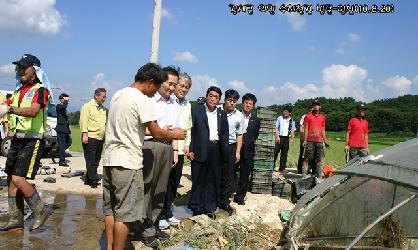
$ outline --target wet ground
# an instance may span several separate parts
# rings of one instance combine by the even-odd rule
[[[104,228],[102,208],[102,196],[85,196],[69,194],[64,194],[44,193],[43,191],[41,195],[47,205],[47,210],[51,213],[45,224],[39,229],[32,232],[28,231],[30,220],[29,210],[25,207],[25,229],[6,232],[0,232],[0,249],[103,249],[106,244],[104,233]],[[7,195],[3,191],[0,196],[0,224],[4,223],[8,220],[7,215]]]

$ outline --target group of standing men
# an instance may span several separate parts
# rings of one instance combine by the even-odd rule
[[[80,116],[80,125],[87,170],[86,183],[95,189],[99,184],[97,169],[103,147],[103,192],[106,235],[109,249],[123,249],[128,235],[130,223],[139,221],[142,229],[142,240],[146,245],[155,246],[157,239],[165,239],[169,236],[159,229],[180,223],[172,214],[171,209],[179,183],[185,156],[191,161],[192,187],[189,203],[194,215],[205,214],[214,219],[217,207],[232,213],[230,205],[234,181],[239,182],[233,202],[244,206],[255,152],[255,144],[260,128],[260,119],[251,113],[258,99],[249,92],[242,97],[242,112],[235,108],[240,96],[237,91],[232,89],[225,91],[224,106],[218,106],[223,92],[216,86],[209,87],[204,102],[192,108],[186,97],[192,84],[191,78],[185,73],[180,73],[179,69],[171,66],[163,68],[151,62],[139,68],[131,85],[116,92],[111,100],[108,115],[102,105],[106,99],[106,90],[102,88],[97,89],[92,100],[83,106]],[[38,228],[44,223],[48,215],[37,191],[26,179],[34,179],[44,146],[43,135],[46,125],[46,112],[50,94],[37,77],[35,67],[40,67],[40,60],[34,56],[26,54],[18,61],[14,62],[21,86],[12,96],[7,105],[0,104],[0,116],[8,114],[12,143],[6,163],[10,220],[0,230],[23,228],[23,200],[27,202],[34,214],[30,230]],[[311,110],[304,119],[304,157],[303,175],[307,170],[308,160],[313,158],[320,167],[325,143],[325,117],[319,113],[320,103],[313,103]],[[364,108],[358,108],[356,120],[350,120],[347,135],[347,144],[353,157],[355,153],[367,154],[367,137],[356,135],[369,132],[364,117]],[[276,151],[287,151],[289,140],[293,142],[294,122],[290,117],[291,109],[283,109],[283,117],[277,120],[277,143],[282,144]],[[58,139],[63,146],[60,150],[60,165],[65,166],[65,150],[70,142],[68,122],[58,127]],[[57,109],[65,119],[69,96],[64,94],[60,96],[61,105]],[[284,160],[280,166],[280,170],[285,170]],[[240,177],[239,181],[235,179],[237,170]]]
[[[327,142],[325,129],[326,127],[326,118],[325,114],[321,113],[321,104],[319,100],[315,100],[308,109],[308,113],[300,118],[300,150],[297,171],[304,179],[310,170],[312,174],[314,174],[319,178],[323,178],[323,159],[325,156],[325,148],[330,146]],[[349,119],[347,124],[346,141],[346,149],[350,160],[356,156],[363,157],[369,154],[368,143],[368,137],[369,129],[365,114],[366,107],[363,103],[357,106],[355,116]],[[293,145],[294,133],[296,131],[295,122],[291,116],[292,110],[289,106],[284,106],[282,110],[282,116],[279,116],[276,122],[276,141],[274,155],[274,162],[276,162],[278,154],[281,151],[280,163],[278,171],[286,174],[286,169],[287,156],[289,148],[289,140]]]
[[[225,102],[222,107],[218,107],[222,92],[218,87],[212,86],[207,90],[205,102],[192,108],[186,97],[192,84],[192,80],[187,73],[180,73],[178,68],[170,66],[162,68],[158,64],[148,63],[139,69],[131,86],[116,92],[111,100],[106,127],[105,146],[103,164],[104,211],[108,246],[116,249],[123,248],[131,223],[140,221],[142,241],[149,246],[154,246],[158,239],[163,240],[170,236],[160,230],[181,222],[173,216],[172,206],[180,180],[185,157],[191,160],[192,186],[189,205],[194,215],[205,214],[214,219],[218,206],[232,214],[232,209],[229,204],[232,195],[235,172],[239,170],[241,178],[235,199],[237,203],[243,205],[248,186],[254,151],[254,142],[258,136],[260,124],[259,119],[251,114],[257,100],[255,96],[249,93],[243,96],[243,114],[235,108],[240,95],[234,90],[226,90],[225,95]]]

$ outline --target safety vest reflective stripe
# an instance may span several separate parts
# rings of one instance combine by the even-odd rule
[[[45,130],[47,114],[47,107],[41,109],[35,117],[25,117],[12,114],[8,114],[8,119],[10,128],[8,136],[13,136],[17,138],[35,138],[42,139]],[[18,107],[22,108],[31,107],[33,98],[37,90],[43,86],[38,83],[33,86],[26,92],[19,106],[19,99],[20,91],[15,91],[12,97],[12,106]]]

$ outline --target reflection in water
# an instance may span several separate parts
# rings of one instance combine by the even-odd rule
[[[59,194],[43,193],[49,210],[51,214],[45,224],[38,230],[29,233],[28,229],[30,220],[25,221],[25,230],[4,232],[0,232],[0,248],[5,249],[100,249],[103,244],[105,245],[105,240],[101,239],[104,228],[102,208],[102,196],[85,196],[66,194]],[[0,223],[2,224],[8,220],[4,214],[0,214]]]

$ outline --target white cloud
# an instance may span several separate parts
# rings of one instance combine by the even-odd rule
[[[260,102],[260,105],[269,105],[281,103],[294,102],[299,99],[313,98],[323,96],[331,98],[348,97],[352,97],[358,100],[369,101],[382,97],[379,87],[372,84],[366,80],[367,76],[367,70],[355,65],[330,65],[322,70],[322,82],[316,84],[312,83],[304,84],[299,84],[288,81],[281,85],[272,84],[269,86],[262,89],[258,94]]]
[[[198,62],[198,58],[189,51],[185,51],[183,52],[174,52],[172,56],[172,59],[175,61],[187,62],[192,63],[196,63]]]
[[[15,65],[11,64],[8,64],[4,65],[0,65],[0,74],[4,75],[8,75],[15,74]]]
[[[174,19],[174,15],[167,9],[163,7],[161,11],[162,18],[164,18],[170,20]]]
[[[395,75],[397,76],[393,76],[383,81],[382,84],[386,86],[390,89],[391,89],[394,94],[398,96],[402,95],[409,94],[411,89],[412,83],[412,81],[403,76]]]
[[[33,34],[56,34],[61,30],[62,26],[66,24],[66,19],[55,7],[56,0],[4,0],[0,2],[0,32],[22,34],[20,33]]]
[[[220,87],[218,80],[211,76],[207,75],[193,75],[191,76],[192,80],[192,86],[189,93],[189,99],[191,100],[195,100],[199,97],[207,95],[206,94],[207,89],[211,86],[216,86]]]
[[[245,82],[237,80],[232,80],[228,82],[228,86],[233,89],[237,90],[241,95],[244,95],[245,93],[254,92],[246,86]]]
[[[300,31],[306,24],[305,18],[301,15],[297,13],[286,13],[286,15],[288,23],[290,23],[293,30],[298,31]]]
[[[299,99],[311,98],[319,96],[319,88],[314,84],[299,85],[288,81],[280,86],[271,85],[266,87],[262,89],[258,95],[258,99],[261,106],[265,106],[275,104],[283,103],[294,102]]]
[[[298,31],[299,31],[306,25],[306,21],[304,17],[298,13],[296,12],[291,13],[287,12],[285,14],[287,21],[291,26],[293,30]],[[295,5],[299,4],[302,5],[304,4],[303,1],[299,0],[290,0],[292,1],[287,1],[286,0],[285,5],[289,5],[290,4]]]
[[[365,93],[363,88],[363,84],[367,76],[367,70],[360,67],[356,65],[351,65],[347,66],[343,65],[333,65],[326,67],[322,72],[323,78],[323,84],[321,88],[321,92],[326,96],[333,97],[340,97],[351,96],[356,99],[365,101],[366,99]]]
[[[355,33],[349,33],[348,35],[348,39],[345,40],[341,42],[339,46],[335,51],[338,55],[344,55],[346,50],[352,47],[353,45],[354,44],[359,42],[361,38],[359,34]]]
[[[360,41],[360,35],[355,33],[350,33],[348,36],[350,41],[353,43],[356,43]]]

